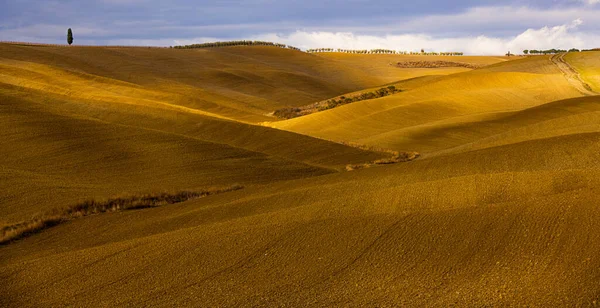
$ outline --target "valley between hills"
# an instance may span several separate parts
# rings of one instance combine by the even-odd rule
[[[80,306],[385,306],[596,306],[600,300],[600,76],[600,51],[519,57],[314,53],[268,46],[246,46],[197,49],[60,46],[30,46],[1,43],[0,52],[0,210],[3,238],[0,248],[0,307]],[[342,99],[349,101],[287,119],[273,116],[274,111]],[[392,86],[397,91],[351,99]]]

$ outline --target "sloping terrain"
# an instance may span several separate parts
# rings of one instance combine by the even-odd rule
[[[91,112],[104,112],[101,119],[75,113],[66,115],[53,109],[60,104],[67,104],[58,99],[36,96],[29,92],[30,99],[18,99],[13,96],[1,95],[0,145],[4,150],[0,159],[3,197],[1,203],[2,220],[7,222],[26,218],[35,213],[62,204],[71,204],[87,198],[109,197],[114,195],[157,192],[236,184],[262,184],[278,180],[325,174],[342,168],[351,161],[358,163],[381,157],[381,155],[297,135],[231,122],[225,122],[193,115],[180,116],[180,122],[165,117],[157,119],[118,113],[111,110],[95,110],[87,105]],[[231,138],[215,143],[215,139],[227,133],[233,134]],[[187,130],[176,127],[185,124],[189,125]],[[15,96],[26,95],[16,91]],[[158,110],[166,116],[170,113]],[[160,129],[162,125],[172,127]],[[303,144],[311,147],[299,148]]]
[[[399,150],[419,150],[419,146],[413,146],[411,136],[405,132],[412,129],[411,134],[417,134],[419,129],[426,129],[440,125],[460,124],[472,117],[477,119],[496,112],[516,111],[541,105],[552,101],[581,96],[581,93],[571,86],[562,73],[547,57],[534,57],[496,64],[477,70],[441,77],[431,80],[424,78],[416,78],[412,87],[398,94],[377,99],[359,102],[302,117],[270,124],[274,127],[328,139],[348,141],[372,145]],[[396,84],[396,88],[403,89],[402,84]],[[423,138],[416,142],[424,142]]]
[[[386,156],[308,137],[229,120],[223,116],[178,104],[177,95],[159,88],[152,89],[106,77],[69,70],[36,62],[36,58],[25,61],[0,58],[0,145],[4,150],[0,160],[0,188],[4,193],[0,201],[1,222],[13,223],[49,209],[70,205],[88,198],[105,198],[125,194],[151,193],[237,184],[244,185],[258,185],[280,180],[319,175],[343,170],[347,164],[362,163]]]
[[[584,95],[591,96],[598,94],[585,82],[582,79],[579,72],[571,65],[564,59],[566,52],[561,54],[556,54],[551,57],[551,61],[563,72],[563,74],[573,87],[575,87],[578,91]]]
[[[456,73],[469,71],[469,68],[459,67],[425,68],[396,68],[397,62],[425,61],[439,61],[458,62],[470,64],[476,66],[485,66],[503,62],[511,59],[507,57],[481,56],[421,56],[417,55],[365,54],[329,53],[317,53],[316,56],[331,60],[344,65],[355,68],[367,73],[378,76],[383,79],[387,83],[423,76],[434,75],[447,75]]]
[[[549,57],[530,57],[445,76],[418,76],[405,80],[381,73],[380,84],[362,85],[366,89],[391,83],[405,91],[378,99],[361,101],[290,120],[268,124],[291,132],[243,123],[263,120],[257,111],[243,110],[243,100],[232,103],[235,111],[190,104],[185,93],[168,89],[166,79],[182,81],[176,72],[145,72],[161,65],[138,68],[142,77],[98,64],[91,51],[57,47],[56,54],[82,53],[79,70],[34,49],[0,59],[0,192],[0,217],[8,222],[25,219],[32,213],[89,198],[105,198],[120,194],[201,189],[208,186],[242,184],[244,189],[161,207],[93,215],[70,221],[0,248],[0,306],[15,307],[63,306],[379,306],[592,306],[600,304],[600,212],[597,207],[600,184],[600,96],[585,96],[572,86]],[[288,67],[319,79],[338,67],[373,76],[382,71],[389,55],[365,55],[364,63],[343,54],[308,55],[292,53],[283,58],[279,50],[264,48],[225,49],[177,54],[185,61],[211,62],[226,53],[264,63],[252,71],[260,76],[267,67]],[[391,149],[417,151],[425,155],[413,161],[340,173],[346,164],[375,160],[385,154],[361,150],[306,135]],[[147,63],[175,57],[171,50],[119,49],[118,54],[147,58]],[[568,54],[564,59],[577,70],[595,60]],[[317,68],[308,68],[304,56],[314,57]],[[109,58],[117,51],[99,48],[99,53]],[[207,80],[188,86],[204,90]],[[596,76],[589,71],[580,75],[590,81]],[[260,95],[249,86],[244,95]],[[261,104],[264,110],[283,102]],[[359,91],[353,88],[330,96]],[[340,84],[349,80],[340,75]]]
[[[382,168],[370,169],[278,184],[258,189],[248,189],[173,206],[117,215],[99,215],[57,227],[32,238],[2,249],[1,275],[5,279],[10,301],[17,305],[39,304],[48,305],[63,304],[105,306],[134,304],[171,305],[314,305],[318,306],[377,305],[477,306],[486,305],[590,305],[598,299],[600,233],[596,227],[600,220],[596,204],[600,161],[600,134],[588,133],[541,139],[462,154],[428,159]]]
[[[583,81],[590,85],[595,92],[600,92],[600,51],[588,51],[590,52],[574,53],[569,53],[564,57],[567,61],[580,75]]]
[[[136,87],[137,92],[131,94],[163,94],[160,98],[167,99],[174,104],[250,122],[269,119],[264,115],[275,109],[285,106],[303,105],[339,94],[381,84],[383,80],[376,75],[367,74],[360,70],[297,51],[268,47],[240,47],[191,50],[134,48],[44,47],[23,46],[0,44],[0,53],[4,65],[16,65],[14,60],[50,66],[51,70],[39,65],[30,65],[25,68],[36,74],[61,80],[65,74],[72,75],[63,82],[76,82],[73,87],[81,91],[80,85],[98,81],[102,81],[111,88],[124,85]],[[109,78],[103,81],[100,77]]]

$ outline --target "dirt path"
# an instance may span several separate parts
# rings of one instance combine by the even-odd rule
[[[581,79],[579,73],[563,59],[566,53],[561,54],[556,54],[550,57],[550,59],[563,73],[566,79],[580,92],[586,96],[598,95],[590,86]]]

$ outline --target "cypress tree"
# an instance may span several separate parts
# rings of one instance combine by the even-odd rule
[[[73,34],[71,28],[68,29],[67,37],[67,41],[70,46],[73,42]]]

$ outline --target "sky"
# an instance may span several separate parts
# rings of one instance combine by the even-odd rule
[[[390,0],[249,0],[245,1],[163,0],[0,0],[0,40],[62,44],[66,42],[66,30],[72,27],[76,45],[121,45],[170,46],[215,41],[248,39],[272,41],[302,48],[318,48],[369,49],[382,48],[407,51],[461,51],[467,54],[494,55],[508,52],[519,53],[524,49],[577,48],[600,48],[600,0],[514,0],[510,1],[464,0],[451,1],[443,0],[396,1]]]

